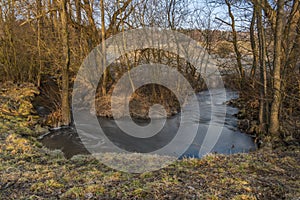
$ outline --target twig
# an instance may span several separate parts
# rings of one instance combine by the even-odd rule
[[[51,9],[46,12],[42,14],[37,16],[34,18],[29,19],[20,24],[20,26],[22,26],[35,20],[39,19],[43,17],[47,14],[54,11],[57,11],[57,8],[53,9]]]
[[[225,24],[229,26],[231,26],[233,25],[217,17],[215,19],[220,21]]]

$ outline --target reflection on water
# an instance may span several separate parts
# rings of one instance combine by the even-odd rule
[[[252,138],[246,134],[242,133],[237,130],[237,120],[233,115],[239,111],[235,108],[227,106],[223,103],[229,100],[238,97],[236,92],[230,91],[226,91],[226,97],[223,96],[220,91],[216,89],[217,90],[203,91],[197,95],[200,109],[200,118],[196,116],[191,118],[189,122],[182,122],[184,123],[188,123],[189,126],[199,125],[198,132],[191,145],[181,157],[199,157],[199,151],[202,144],[210,123],[212,122],[210,134],[217,134],[213,131],[222,126],[223,128],[219,139],[211,152],[229,154],[243,152],[248,152],[256,148]],[[179,113],[178,115],[168,118],[162,130],[157,134],[149,138],[136,138],[127,134],[123,133],[112,119],[102,118],[98,118],[99,123],[105,134],[109,139],[111,141],[120,148],[133,152],[148,153],[160,149],[169,143],[174,137],[178,129],[181,118]],[[80,139],[76,131],[76,129],[72,127],[53,130],[41,139],[42,143],[47,147],[51,149],[61,149],[68,158],[78,154],[86,154],[90,153],[83,147],[85,146],[81,143],[85,143],[84,138]],[[83,127],[86,132],[95,130],[95,126],[90,124],[88,118],[85,124],[80,124],[79,127]],[[106,145],[99,140],[95,140],[95,146],[100,146],[103,151],[105,151]],[[149,122],[149,120],[135,120],[136,123],[141,126],[146,126]],[[226,107],[226,117],[222,111]],[[159,123],[159,118],[153,121],[158,123]],[[215,107],[212,111],[212,105]],[[222,120],[225,116],[225,122]],[[214,98],[210,98],[213,94]],[[122,119],[126,121],[130,119]]]

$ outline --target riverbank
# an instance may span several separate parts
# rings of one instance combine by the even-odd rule
[[[282,107],[282,114],[280,130],[280,134],[275,137],[269,136],[259,125],[259,95],[257,91],[253,90],[246,93],[240,90],[240,95],[238,99],[233,99],[227,102],[227,105],[235,107],[239,109],[239,112],[235,115],[238,120],[238,127],[241,131],[254,137],[258,147],[265,146],[271,146],[274,148],[291,145],[300,146],[300,111],[298,107],[294,107],[295,112],[291,114],[289,106]]]
[[[114,118],[129,117],[123,114],[126,113],[126,107],[124,107],[125,101],[127,99],[129,99],[129,112],[131,117],[139,119],[150,119],[149,114],[150,107],[156,104],[163,105],[165,109],[165,113],[167,117],[173,116],[179,113],[180,108],[180,104],[174,94],[166,89],[166,88],[155,85],[148,86],[143,87],[139,88],[135,91],[131,97],[122,96],[114,99],[114,107],[112,110],[111,100],[113,89],[111,89],[105,96],[101,96],[97,94],[95,99],[96,111],[96,116],[101,117]],[[163,113],[159,113],[162,115],[160,117],[163,117]]]
[[[33,138],[29,139],[13,133],[3,137],[5,133],[1,133],[0,148],[1,175],[0,182],[0,198],[5,199],[95,199],[131,199],[142,198],[173,199],[178,198],[199,199],[296,199],[300,197],[300,162],[300,150],[298,146],[291,146],[274,149],[266,148],[246,154],[224,155],[209,155],[202,159],[186,159],[180,160],[165,168],[157,171],[140,174],[130,174],[116,171],[109,168],[90,156],[76,156],[69,160],[65,159],[60,151],[51,151],[44,148]]]
[[[10,100],[2,103],[0,108],[8,112],[1,112],[0,124],[0,199],[7,199],[112,199],[135,199],[139,198],[154,199],[174,199],[178,198],[195,199],[296,199],[300,197],[300,155],[299,145],[290,144],[282,145],[273,148],[266,146],[254,152],[245,154],[223,155],[212,154],[200,159],[187,159],[179,160],[166,168],[157,171],[140,174],[130,174],[116,171],[109,168],[90,156],[76,156],[69,160],[64,157],[61,151],[51,151],[43,147],[36,139],[42,132],[39,126],[40,121],[33,109],[30,102],[36,91],[32,85],[30,87],[26,85],[16,88],[11,85],[10,89],[2,88],[1,99]],[[12,96],[7,96],[9,90],[9,94],[17,94]]]

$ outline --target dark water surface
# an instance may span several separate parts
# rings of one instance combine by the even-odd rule
[[[190,126],[199,125],[197,134],[192,143],[183,155],[176,155],[174,156],[187,157],[201,157],[201,153],[199,156],[199,151],[202,145],[209,126],[210,125],[213,130],[223,126],[221,134],[217,142],[214,146],[211,152],[227,154],[246,152],[256,149],[256,146],[253,140],[250,136],[240,132],[237,128],[237,120],[233,115],[238,112],[238,109],[225,105],[225,101],[239,97],[237,93],[233,91],[226,91],[226,98],[221,94],[220,90],[203,91],[197,95],[200,109],[200,118],[198,117],[191,118]],[[159,149],[165,146],[174,138],[179,126],[181,118],[179,114],[167,119],[163,129],[157,134],[149,138],[135,138],[124,133],[116,124],[113,119],[103,118],[98,118],[99,123],[106,136],[118,147],[133,152],[148,153]],[[40,140],[45,146],[51,149],[61,149],[67,158],[71,157],[78,154],[89,154],[89,152],[84,146],[76,131],[83,131],[81,130],[77,130],[73,127],[60,128],[62,129],[52,130]],[[91,132],[97,128],[95,125],[90,124],[88,118],[85,123],[80,125],[79,127],[84,127],[84,131],[90,130]],[[145,126],[149,123],[149,120],[134,120],[138,125]],[[98,142],[98,146],[105,151],[106,145]],[[226,114],[224,124],[222,118],[224,115],[222,111],[226,107]],[[156,119],[153,123],[159,123],[160,119]],[[218,134],[213,131],[209,134]],[[211,106],[215,106],[213,112]],[[210,124],[212,120],[213,118],[213,124]],[[212,102],[212,94],[214,97]],[[122,119],[125,121],[130,119]]]

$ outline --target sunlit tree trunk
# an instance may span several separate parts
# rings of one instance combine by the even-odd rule
[[[40,17],[42,13],[42,4],[41,0],[37,0],[36,2],[37,6],[37,14],[38,18],[37,23],[37,41],[38,55],[39,71],[38,69],[37,83],[38,87],[39,87],[41,83],[41,79],[43,67],[42,55],[41,50],[41,37],[42,21],[42,17]]]
[[[101,33],[102,51],[103,55],[102,60],[103,80],[102,85],[102,94],[105,95],[106,95],[107,91],[106,92],[107,82],[107,70],[105,69],[106,63],[106,52],[105,35],[105,15],[104,4],[104,0],[100,0],[101,18]]]
[[[70,56],[69,37],[68,24],[67,19],[68,21],[67,10],[67,1],[65,0],[60,0],[61,10],[62,39],[63,51],[63,56],[64,60],[62,68],[62,124],[65,125],[69,125],[71,121],[70,114],[69,93],[69,74],[70,60]]]
[[[93,12],[93,8],[90,1],[88,0],[83,0],[83,8],[86,14],[87,20],[88,18],[89,25],[89,29],[87,41],[88,42],[89,50],[90,51],[98,44],[100,40],[99,39],[98,32],[94,17]]]
[[[53,33],[55,32],[55,28],[56,30],[58,26],[58,21],[57,12],[55,11],[51,12],[50,13],[51,28]],[[49,9],[52,9],[56,7],[57,5],[57,0],[48,0],[48,3]]]
[[[270,128],[269,130],[272,135],[278,135],[279,131],[280,124],[279,119],[279,113],[281,98],[281,74],[282,54],[281,56],[282,50],[282,44],[283,28],[284,6],[284,0],[278,0],[277,3],[277,11],[276,22],[275,31],[274,52],[274,59],[273,80],[273,100],[271,105],[270,120]]]
[[[76,13],[76,21],[78,26],[76,30],[77,35],[78,39],[79,49],[79,58],[81,62],[83,55],[82,38],[82,24],[81,26],[82,21],[81,2],[81,0],[77,0],[75,1]]]

